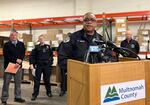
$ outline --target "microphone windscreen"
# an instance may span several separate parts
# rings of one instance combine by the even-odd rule
[[[117,47],[113,42],[109,41],[107,41],[107,45],[112,48],[117,48]]]

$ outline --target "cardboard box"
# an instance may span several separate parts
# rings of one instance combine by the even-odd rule
[[[57,62],[58,58],[57,57],[53,57],[54,61],[53,59],[53,65],[51,66],[57,66],[58,60]]]
[[[23,61],[22,64],[22,68],[28,71],[30,66],[29,61]]]
[[[116,32],[116,36],[120,36],[124,35],[124,33],[127,29],[127,19],[125,18],[118,18],[114,21],[117,22],[115,24]]]
[[[146,59],[146,55],[144,54],[138,54],[138,56],[142,59]]]
[[[52,40],[51,43],[51,47],[58,47],[60,42],[56,40]]]
[[[63,34],[63,30],[55,29],[48,29],[47,32],[48,33],[44,35],[45,39],[50,40],[57,40],[58,38],[57,39],[56,35],[61,34]]]
[[[148,29],[141,29],[143,30],[138,30],[138,41],[140,45],[142,45],[142,43],[145,43],[143,42],[148,43],[149,40],[150,42],[150,30]]]
[[[28,82],[29,78],[29,75],[25,74],[24,73],[23,80],[27,80]]]
[[[147,50],[147,46],[145,46],[141,45],[140,48],[140,52],[146,52]]]
[[[32,40],[32,35],[24,33],[23,34],[19,34],[18,39],[23,41],[26,46],[27,44],[27,42],[31,42]]]

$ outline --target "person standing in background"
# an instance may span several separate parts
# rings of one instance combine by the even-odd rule
[[[39,44],[35,46],[35,47],[32,51],[30,55],[29,62],[30,60],[30,68],[32,71],[35,67],[36,71],[35,72],[34,83],[34,87],[32,96],[31,100],[33,101],[36,100],[37,96],[39,95],[39,91],[41,78],[41,74],[43,73],[43,77],[46,90],[46,94],[48,97],[52,97],[51,88],[50,79],[51,71],[51,67],[53,63],[53,53],[51,48],[50,45],[46,44],[45,43],[44,36],[42,35],[41,34],[38,38]]]
[[[13,29],[10,34],[9,38],[10,40],[4,44],[3,50],[4,60],[4,68],[5,70],[10,62],[12,63],[15,63],[15,67],[17,68],[21,65],[25,55],[25,48],[24,43],[19,41],[17,38],[18,32],[14,29]],[[8,89],[9,91],[10,80],[11,82],[12,77],[14,77],[14,81],[15,85],[14,92],[15,96],[14,100],[15,102],[19,102],[21,103],[26,101],[23,98],[22,100],[21,93],[21,87],[22,73],[22,69],[20,68],[17,72],[16,74],[13,74],[5,72],[4,71],[3,82],[2,94],[1,99],[2,103],[6,105],[7,104],[7,100],[9,95]]]
[[[136,40],[132,39],[132,32],[129,30],[128,29],[125,33],[126,37],[126,39],[122,41],[120,46],[123,47],[127,48],[134,52],[135,53],[127,52],[129,53],[127,57],[137,58],[135,57],[137,57],[134,53],[138,54],[140,49],[139,46],[139,44]]]
[[[67,70],[65,66],[59,66],[61,74],[61,84],[60,89],[61,87],[61,91],[59,95],[60,96],[62,96],[66,93],[67,89]],[[63,62],[62,60],[61,62],[61,56],[63,55],[65,55],[68,56],[64,53],[66,52],[60,52],[64,50],[63,48],[65,48],[62,46],[66,46],[67,43],[66,42],[65,44],[63,40],[59,45],[58,50],[57,48],[58,54],[58,64],[64,63]],[[68,38],[70,37],[71,33],[69,33],[67,34]]]

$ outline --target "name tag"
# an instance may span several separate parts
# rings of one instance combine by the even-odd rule
[[[84,43],[86,41],[84,40],[76,40],[79,42]]]

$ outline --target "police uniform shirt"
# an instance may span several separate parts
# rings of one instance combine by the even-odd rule
[[[132,39],[128,42],[127,39],[121,42],[121,47],[123,47],[127,48],[131,50],[137,54],[139,53],[139,46],[138,42]],[[135,55],[131,53],[130,52],[128,57],[135,57]]]
[[[93,44],[92,39],[95,38],[99,38],[97,39],[102,40],[102,36],[100,35],[95,31],[94,35],[90,36],[92,35],[88,35],[83,31],[85,30],[82,30],[78,31],[72,34],[70,38],[69,46],[72,50],[73,51],[69,51],[68,54],[72,54],[70,55],[71,57],[71,59],[80,60],[78,61],[83,61],[85,56],[85,54],[90,45]]]
[[[46,44],[43,45],[39,44],[37,45],[36,45],[34,49],[32,51],[30,57],[30,64],[34,64],[40,62],[48,61],[51,62],[52,65],[53,59],[53,54],[50,46]]]
[[[46,44],[42,45],[39,44],[36,48],[37,52],[36,51],[37,55],[37,60],[48,60],[50,56],[49,51],[50,51],[50,47],[47,45]]]
[[[67,67],[66,66],[67,59],[72,59],[76,60],[83,61],[85,57],[85,54],[90,45],[91,45],[93,37],[94,38],[98,38],[99,40],[103,40],[103,37],[100,35],[95,31],[93,36],[87,35],[86,34],[84,30],[84,29],[80,30],[75,32],[76,33],[71,34],[71,36],[67,38],[61,46],[61,48],[60,48],[58,53],[59,55],[59,65],[63,67]]]
[[[94,37],[94,35],[90,35],[86,34],[87,39],[91,44],[93,39]]]

